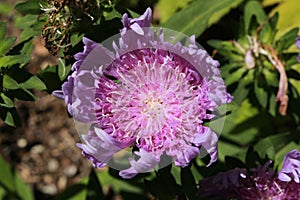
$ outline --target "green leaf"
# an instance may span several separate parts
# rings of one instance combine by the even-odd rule
[[[70,42],[73,47],[79,43],[81,40],[82,42],[83,34],[81,34],[75,33],[77,34],[72,34],[70,38]]]
[[[40,14],[41,12],[40,5],[40,1],[38,0],[28,0],[28,1],[17,3],[15,7],[16,10],[24,14]]]
[[[25,93],[26,94],[22,94],[21,97],[21,98],[18,99],[30,101],[35,101],[36,99],[35,95],[30,91],[28,89],[22,88],[22,89]],[[24,96],[27,95],[27,97]]]
[[[35,36],[39,36],[41,35],[41,31],[44,25],[44,22],[42,21],[38,21],[39,16],[37,15],[27,15],[20,17],[16,18],[15,26],[18,28],[23,30],[19,36],[19,43],[20,43],[34,37]]]
[[[197,37],[202,33],[210,26],[215,23],[220,19],[233,8],[239,5],[243,0],[209,0],[211,1],[203,0],[196,0],[175,14],[168,20],[164,24],[163,22],[163,27],[171,29],[187,35],[193,35],[193,34]]]
[[[269,107],[268,111],[271,115],[275,117],[277,112],[276,97],[274,93],[272,94],[271,95],[269,99]]]
[[[261,3],[255,0],[251,0],[247,2],[244,9],[244,16],[245,32],[248,33],[250,26],[252,17],[255,16],[257,20],[258,23],[261,24],[265,23],[268,19],[268,17],[265,13],[261,4]]]
[[[223,47],[225,45],[223,44],[227,42],[225,41],[214,39],[211,40],[209,40],[208,39],[207,44],[217,49],[219,49]]]
[[[222,140],[225,138],[227,138],[221,135],[220,139],[218,143],[218,149],[220,149],[220,151],[218,153],[218,157],[220,161],[224,162],[226,156],[235,156],[243,151],[240,146],[231,142],[225,141]]]
[[[61,85],[62,83],[58,75],[58,66],[49,66],[44,69],[39,71],[38,74],[39,76],[43,81],[47,87],[49,93],[51,93],[53,91],[61,88]]]
[[[125,9],[127,10],[127,14],[128,12],[132,18],[136,18],[140,17],[140,14],[137,13],[130,9]]]
[[[238,103],[236,104],[241,104],[243,101],[247,96],[249,92],[250,86],[254,79],[253,74],[254,74],[254,70],[250,70],[245,77],[244,77],[238,82],[238,86],[234,93],[233,94],[234,98],[234,102]]]
[[[227,155],[231,155],[236,154],[241,152],[241,147],[246,146],[250,143],[260,134],[259,125],[260,122],[265,119],[259,116],[259,112],[257,108],[253,107],[249,101],[249,99],[245,99],[239,108],[226,117],[226,121],[225,121],[221,136],[227,139],[223,141],[235,146],[228,147],[229,150]],[[225,152],[220,151],[220,156],[226,156]]]
[[[4,22],[0,22],[0,40],[1,42],[4,38],[6,33],[6,23]]]
[[[21,120],[15,107],[10,108],[2,107],[0,110],[0,116],[1,118],[4,122],[5,123],[10,126],[17,127],[15,126],[20,126],[21,124]],[[13,91],[15,91],[14,89]]]
[[[278,77],[278,76],[275,70],[269,71],[271,70],[265,69],[263,69],[263,73],[266,80],[266,82],[268,86],[278,87],[279,82]]]
[[[243,66],[244,67],[241,67],[232,73],[227,76],[226,77],[225,82],[227,86],[228,86],[240,80],[243,76],[248,70],[247,68]]]
[[[12,192],[15,191],[14,182],[14,177],[12,171],[10,167],[5,161],[1,155],[0,157],[0,166],[1,170],[0,171],[0,185],[2,185]]]
[[[31,190],[29,186],[25,183],[21,179],[18,174],[15,174],[15,181],[16,191],[19,197],[21,197],[22,200],[34,200],[33,192]]]
[[[7,67],[17,64],[21,64],[22,66],[28,63],[30,59],[31,58],[27,55],[10,55],[12,56],[8,56],[0,57],[0,68],[3,67]]]
[[[177,185],[175,179],[173,175],[169,173],[160,173],[162,174],[157,174],[157,178],[154,179],[150,181],[146,179],[144,181],[145,187],[146,185],[146,190],[148,191],[158,199],[174,199],[176,195],[180,192],[179,185]],[[160,185],[165,186],[162,188],[158,187],[156,186]]]
[[[100,181],[103,186],[114,186],[114,190],[115,192],[126,191],[136,193],[142,193],[142,190],[138,187],[134,185],[128,184],[128,182],[123,181],[116,178],[112,176],[106,171],[102,171],[98,173],[97,174],[97,175]]]
[[[113,6],[111,9],[108,9],[103,11],[103,15],[107,21],[111,20],[115,18],[122,18],[121,12],[120,14]]]
[[[33,194],[31,190],[28,186],[28,185],[23,182],[20,178],[16,171],[9,166],[1,156],[0,157],[0,169],[1,167],[0,173],[0,188],[2,188],[1,186],[5,186],[4,187],[10,194],[9,193],[10,198],[8,199],[16,199],[29,200],[33,200]],[[1,196],[0,194],[0,199],[2,199]],[[21,198],[16,198],[17,196]]]
[[[296,27],[300,27],[300,19],[299,21],[300,15],[300,11],[299,13],[300,7],[299,0],[264,0],[264,4],[267,5],[273,5],[273,9],[270,13],[270,15],[272,15],[276,12],[280,13],[279,14],[278,24],[277,29],[278,27],[278,36],[280,36],[287,32],[292,28]]]
[[[290,133],[283,133],[281,134],[273,135],[265,138],[259,141],[254,147],[254,148],[258,153],[261,158],[265,158],[266,156],[270,159],[274,160],[275,156],[275,154],[283,148],[294,139]]]
[[[41,35],[41,30],[36,30],[32,28],[26,28],[28,29],[24,29],[21,33],[19,37],[20,41],[21,42],[22,42],[29,39],[35,37],[33,36],[37,36]]]
[[[13,79],[9,76],[5,74],[4,73],[3,80],[3,87],[7,89],[13,89],[11,90],[18,89],[20,87],[18,83]]]
[[[263,0],[263,5],[266,6],[270,6],[284,1],[286,0]]]
[[[33,38],[30,39],[25,41],[24,41],[20,43],[16,46],[16,48],[19,47],[20,51],[18,52],[22,55],[26,55],[29,62],[30,58],[30,56],[34,46],[33,43]],[[24,67],[26,63],[24,63],[24,64],[19,67]]]
[[[157,4],[157,10],[159,14],[160,18],[160,20],[162,23],[167,21],[169,18],[173,16],[176,11],[183,8],[191,2],[193,0],[182,0],[178,1],[170,0],[159,0]]]
[[[234,102],[235,102],[240,105],[242,103],[249,93],[249,88],[244,83],[240,83],[238,87],[233,94],[234,98]]]
[[[6,114],[4,121],[7,125],[15,127],[16,125],[14,118],[11,112],[7,111]],[[1,178],[1,174],[0,176]]]
[[[69,187],[66,189],[61,193],[55,197],[55,200],[67,200],[65,199],[72,200],[80,200],[85,199],[86,193],[86,184],[80,183],[76,184],[74,184]]]
[[[89,181],[87,187],[87,193],[86,200],[102,199],[104,200],[105,198],[104,194],[103,193],[101,184],[94,170],[95,169],[92,169],[89,177]]]
[[[188,167],[184,167],[186,168],[181,168],[181,174],[180,172],[181,181],[181,185],[186,195],[189,199],[189,200],[193,200],[196,199],[196,183],[194,177],[190,168]]]
[[[212,40],[207,41],[207,44],[219,50],[225,49],[229,51],[233,51],[237,52],[238,49],[235,46],[233,42],[229,41],[225,41],[212,39]],[[245,54],[239,51],[238,53],[240,53],[241,55]]]
[[[285,67],[286,71],[290,70],[292,68],[297,68],[299,69],[295,69],[300,72],[300,64],[297,59],[298,55],[298,52],[297,54],[293,54],[289,59],[284,59],[285,63]],[[295,44],[294,46],[296,46]]]
[[[2,95],[0,95],[4,103],[2,103],[4,104],[0,103],[0,106],[4,106],[5,107],[10,108],[14,107],[14,102],[8,97],[3,93],[0,94]]]
[[[20,87],[24,89],[32,89],[45,90],[47,89],[45,84],[36,76],[31,76],[29,79],[24,82],[19,84]]]
[[[274,14],[271,18],[269,22],[271,27],[274,32],[275,30],[277,34],[277,26],[279,17],[279,13],[277,12],[275,13]]]
[[[27,28],[32,26],[38,22],[38,15],[24,15],[26,16],[18,17],[16,19],[15,26],[18,28],[23,29],[27,29]]]
[[[279,52],[281,52],[288,49],[291,45],[295,44],[295,41],[297,37],[299,30],[298,26],[297,28],[292,29],[286,33],[281,37],[280,38],[276,43],[276,50]]]
[[[257,82],[259,81],[256,81],[254,85],[254,89],[256,97],[258,101],[263,108],[266,108],[268,101],[268,95],[267,90],[266,92],[262,86],[261,88]]]
[[[17,17],[15,22],[15,26],[18,28],[23,29],[27,29],[32,26],[38,22],[38,15],[29,15],[31,14],[20,17]]]
[[[7,191],[2,187],[0,187],[0,198],[1,200],[6,198],[4,197],[7,196]]]
[[[0,42],[0,56],[3,55],[5,55],[11,48],[15,42],[16,41],[16,37],[14,36],[10,36]]]
[[[26,89],[23,89],[19,88],[21,89],[11,90],[7,92],[7,96],[11,96],[15,98],[13,99],[28,101],[32,101],[36,100],[36,98],[30,91]]]

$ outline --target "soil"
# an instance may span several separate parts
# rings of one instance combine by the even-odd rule
[[[81,155],[81,151],[76,147],[76,143],[81,141],[77,133],[74,124],[73,119],[68,116],[64,101],[56,98],[43,92],[36,93],[39,99],[34,102],[18,102],[16,106],[22,120],[22,127],[14,129],[3,124],[0,125],[0,151],[4,158],[18,170],[20,175],[23,180],[31,185],[36,194],[36,199],[51,199],[52,196],[62,191],[68,186],[78,181],[82,178],[88,175],[91,167],[88,161]]]
[[[69,117],[64,101],[42,91],[34,91],[38,100],[34,102],[17,101],[15,102],[17,110],[21,118],[22,126],[17,128],[10,127],[4,124],[0,118],[0,153],[5,159],[10,164],[17,170],[22,179],[30,185],[34,192],[35,199],[53,199],[54,196],[62,191],[67,187],[77,182],[88,175],[91,169],[91,164],[81,155],[81,151],[76,147],[76,143],[80,142],[80,138],[75,128],[73,119]],[[31,56],[31,63],[25,68],[30,72],[34,74],[48,65],[53,66],[57,63],[57,59],[49,54],[47,49],[43,45],[41,38],[36,38],[34,42],[34,49]],[[7,21],[7,35],[19,36],[20,31],[13,27],[14,15],[12,12],[7,16],[0,14],[0,21]],[[15,0],[12,1],[4,0],[4,3],[14,4]]]

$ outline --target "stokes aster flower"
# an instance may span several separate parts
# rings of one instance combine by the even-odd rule
[[[198,197],[201,199],[232,199],[251,200],[255,199],[262,200],[293,200],[300,199],[300,185],[299,181],[300,163],[300,153],[297,149],[292,151],[287,153],[284,159],[282,168],[277,175],[273,169],[268,168],[272,162],[272,161],[267,162],[264,166],[259,166],[250,170],[236,168],[228,171],[219,173],[215,176],[206,178],[199,183],[200,188],[198,192]]]
[[[175,38],[171,38],[173,42],[165,39],[165,29],[149,28],[152,16],[150,8],[143,15],[136,19],[131,19],[125,14],[122,20],[124,27],[120,32],[120,37],[117,42],[111,42],[113,51],[84,37],[84,51],[75,55],[76,61],[72,68],[73,72],[68,78],[67,82],[62,85],[62,91],[57,91],[53,94],[65,98],[69,113],[78,121],[90,124],[88,133],[81,136],[84,143],[78,145],[84,155],[92,162],[95,167],[104,167],[117,152],[128,147],[134,147],[134,157],[129,158],[130,168],[119,171],[122,178],[130,178],[141,172],[147,172],[153,170],[155,166],[161,162],[161,158],[165,155],[172,158],[177,166],[187,166],[191,160],[197,156],[203,147],[211,157],[210,164],[217,160],[217,145],[218,137],[209,127],[202,125],[207,121],[215,117],[215,111],[221,104],[230,102],[232,98],[226,91],[226,87],[220,74],[219,63],[211,58],[206,51],[198,47],[193,36],[189,38],[189,44],[185,46],[179,42],[175,42]]]

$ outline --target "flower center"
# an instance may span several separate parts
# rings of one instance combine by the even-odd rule
[[[163,108],[162,103],[163,103],[160,98],[155,99],[152,97],[150,97],[150,98],[144,101],[145,107],[145,108],[141,113],[146,113],[148,118],[152,118],[154,120],[160,115],[162,114],[162,110]]]
[[[151,135],[161,131],[161,130],[166,119],[165,113],[165,109],[162,100],[159,98],[155,98],[151,96],[150,97],[143,101],[143,102],[140,114],[141,115],[140,120],[141,128],[143,129],[140,134],[144,136]]]
[[[138,138],[158,135],[163,129],[174,129],[178,127],[184,119],[180,119],[180,117],[185,117],[184,109],[181,107],[186,107],[185,103],[189,101],[191,94],[191,86],[185,78],[185,74],[181,73],[178,68],[167,64],[148,63],[144,61],[145,62],[139,62],[137,67],[128,71],[125,73],[119,72],[120,80],[116,91],[112,93],[111,103],[114,108],[112,112],[117,126],[123,130],[129,136],[134,136]]]
[[[154,59],[150,56],[142,57],[133,61],[127,59],[135,57],[135,55],[128,53],[124,60],[117,61],[116,66],[116,75],[117,81],[113,83],[110,91],[105,99],[109,105],[108,107],[109,111],[108,117],[103,119],[100,123],[104,126],[109,125],[108,122],[112,124],[114,130],[111,134],[117,138],[135,138],[139,145],[144,145],[144,149],[149,150],[158,148],[162,145],[163,141],[173,141],[179,137],[187,142],[197,131],[202,122],[202,118],[206,118],[206,111],[205,104],[207,99],[205,91],[200,84],[194,84],[190,82],[193,76],[200,76],[192,70],[183,71],[182,68],[187,70],[188,64],[184,62],[178,63],[171,57],[164,55],[163,59]],[[187,64],[180,68],[179,64]],[[204,103],[199,101],[200,96]]]

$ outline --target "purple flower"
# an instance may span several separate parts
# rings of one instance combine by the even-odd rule
[[[122,20],[124,27],[121,32],[118,42],[112,41],[112,51],[86,38],[83,41],[85,45],[84,51],[75,55],[76,61],[72,67],[73,73],[62,87],[62,91],[70,113],[76,121],[87,123],[89,130],[87,134],[82,136],[83,144],[77,144],[84,156],[91,161],[95,167],[105,167],[115,154],[125,148],[134,147],[133,157],[128,159],[130,164],[129,168],[120,171],[120,175],[124,178],[131,178],[138,173],[151,171],[160,163],[164,155],[173,158],[175,165],[184,167],[200,153],[200,148],[204,148],[211,158],[209,165],[216,161],[218,136],[208,127],[203,123],[215,117],[214,112],[222,104],[231,102],[232,98],[226,91],[226,87],[220,74],[219,63],[215,61],[203,50],[197,47],[194,36],[190,37],[189,45],[185,46],[178,42],[170,43],[164,36],[164,29],[149,29],[152,16],[151,8],[147,10],[143,15],[136,19],[131,19],[125,14]]]
[[[272,161],[268,161],[264,166],[258,166],[257,168],[251,169],[247,176],[244,176],[246,177],[240,179],[240,183],[239,187],[235,188],[235,192],[238,197],[244,200],[261,199],[272,199],[276,200],[285,199],[287,194],[284,192],[284,188],[281,187],[280,183],[281,182],[276,179],[275,173],[272,169],[268,168]]]
[[[247,173],[246,169],[239,168],[235,168],[227,171],[218,173],[216,176],[209,177],[200,181],[199,184],[200,189],[199,189],[198,193],[198,197],[206,199],[219,199],[223,197],[226,197],[226,199],[230,199],[230,197],[235,197],[237,196],[235,190],[235,188],[239,187],[240,183],[240,179],[241,177],[245,177]]]
[[[259,166],[248,171],[245,169],[235,169],[220,173],[214,176],[201,180],[199,184],[200,188],[198,192],[198,197],[201,199],[239,199],[244,200],[261,199],[284,200],[293,200],[300,199],[299,167],[300,155],[299,151],[294,150],[286,154],[283,164],[282,170],[277,174],[273,169],[269,168],[272,161],[267,162],[264,166]]]
[[[297,183],[300,183],[299,178],[300,180],[300,152],[296,149],[292,151],[287,153],[285,156],[282,167],[278,174],[278,179],[280,179],[282,181],[289,182],[293,180],[294,181]]]
[[[300,50],[300,36],[298,36],[296,40],[296,45],[299,50]],[[298,62],[300,62],[300,53],[298,56]]]

